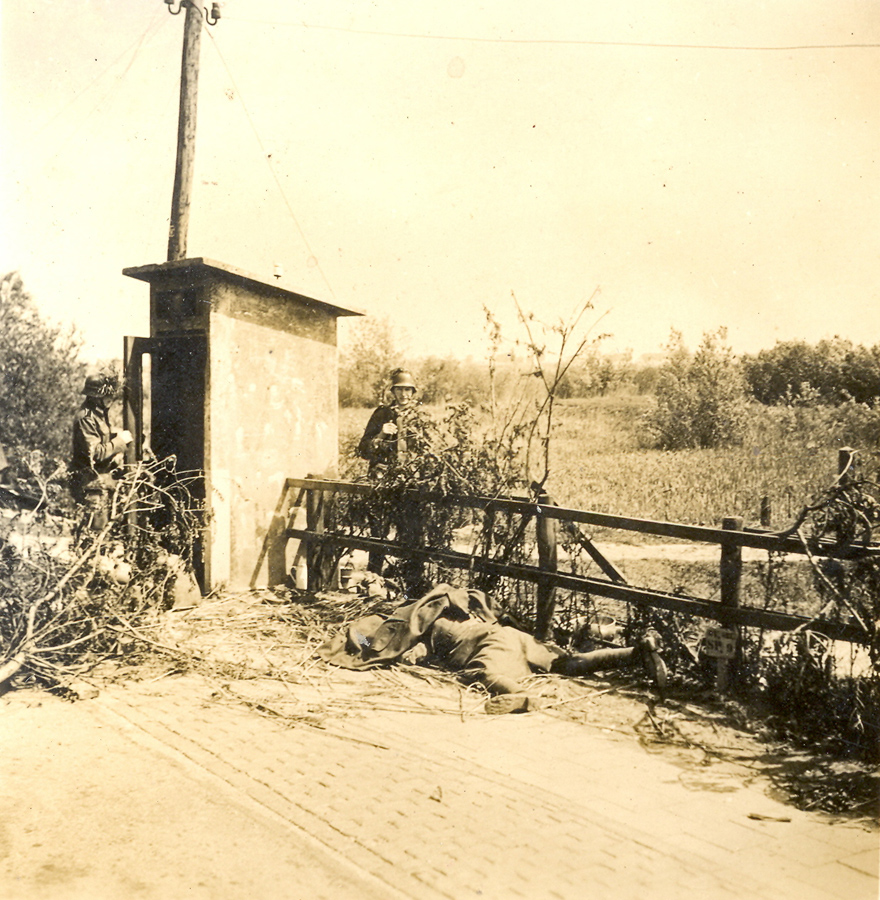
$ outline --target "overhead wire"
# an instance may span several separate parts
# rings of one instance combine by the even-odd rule
[[[262,156],[271,174],[286,208],[309,254],[310,259],[314,259],[318,270],[331,295],[335,300],[336,294],[325,272],[312,248],[303,228],[296,215],[271,160],[254,119],[245,101],[242,93],[223,54],[215,37],[207,27],[203,25],[210,39],[211,43],[227,74],[260,148]]]
[[[245,23],[287,27],[297,27],[307,30],[323,30],[367,36],[474,43],[527,45],[558,45],[688,50],[778,52],[791,52],[813,50],[870,49],[880,48],[880,43],[801,44],[787,45],[740,45],[622,41],[607,41],[591,39],[521,38],[481,37],[469,35],[445,35],[414,32],[397,32],[298,22],[252,19],[224,14],[224,19]]]
[[[114,66],[134,49],[132,58],[121,75],[116,78],[120,79],[126,75],[140,51],[149,33],[154,27],[161,11],[159,9],[142,34],[115,58],[83,88],[79,91],[53,115],[35,130],[33,137],[35,138],[42,134],[50,125],[91,90]],[[157,33],[165,24],[164,19],[156,30]]]
[[[123,58],[126,54],[131,53],[131,57],[122,72],[116,75],[108,90],[97,100],[86,114],[80,117],[72,130],[59,142],[53,154],[46,159],[44,166],[49,166],[59,157],[73,139],[93,116],[118,89],[128,74],[137,59],[150,31],[155,23],[155,18],[146,29],[139,39],[133,44],[101,73],[100,78]],[[99,79],[95,79],[76,97],[66,105],[65,109],[70,106]],[[164,22],[155,30],[156,34],[163,27]],[[62,109],[51,121],[58,117],[64,110]],[[48,127],[48,122],[43,128]]]

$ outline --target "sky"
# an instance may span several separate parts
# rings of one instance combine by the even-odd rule
[[[609,335],[607,352],[655,353],[679,330],[692,348],[705,332],[725,327],[735,352],[754,352],[782,340],[816,341],[837,335],[868,346],[880,342],[880,9],[875,0],[715,0],[542,0],[426,0],[416,3],[393,0],[225,0],[220,23],[202,32],[195,180],[187,256],[217,259],[270,281],[280,265],[283,287],[390,321],[407,353],[480,357],[487,348],[484,306],[494,311],[509,337],[519,337],[512,298],[546,322],[562,322],[599,289],[586,323]],[[45,316],[79,326],[90,359],[120,357],[123,334],[148,334],[148,287],[120,272],[166,259],[174,163],[183,21],[160,0],[6,0],[0,8],[0,141],[2,160],[0,269],[19,270]]]

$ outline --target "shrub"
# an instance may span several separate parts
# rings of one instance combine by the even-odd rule
[[[0,431],[0,442],[9,450],[11,458],[20,459],[23,452],[37,452],[56,459],[66,459],[69,454],[71,418],[78,402],[86,367],[78,359],[81,342],[76,333],[48,323],[40,314],[30,294],[26,292],[20,275],[14,271],[0,278]]]
[[[659,376],[659,367],[651,365],[641,365],[635,369],[632,375],[632,382],[635,387],[637,393],[641,395],[652,394],[655,392]]]
[[[430,356],[413,363],[411,367],[418,388],[420,401],[425,404],[461,403],[478,404],[489,393],[489,378],[484,368],[475,363],[450,357],[442,358]]]
[[[560,381],[558,393],[560,399],[586,398],[596,396],[605,396],[632,383],[635,371],[631,358],[631,352],[610,356],[599,353],[597,346],[571,366]]]
[[[816,746],[841,755],[876,763],[880,749],[880,680],[876,672],[857,677],[836,673],[830,642],[812,633],[778,636],[762,648],[756,693],[770,717],[770,722],[781,736]]]
[[[129,469],[115,485],[107,524],[98,531],[83,527],[71,542],[63,523],[44,510],[18,519],[10,526],[14,539],[3,542],[0,557],[0,664],[9,678],[21,668],[49,683],[80,675],[105,659],[159,646],[139,629],[154,627],[156,611],[169,608],[182,591],[196,592],[191,570],[201,537],[201,505],[192,492],[199,479],[178,476],[171,461],[144,463]]]
[[[757,445],[788,444],[812,450],[848,446],[862,450],[880,447],[880,402],[860,403],[851,398],[843,403],[836,405],[821,402],[815,389],[807,388],[802,396],[788,395],[783,403],[768,407],[756,407],[751,423],[749,440]]]
[[[787,403],[794,399],[812,396],[826,404],[839,404],[850,399],[864,403],[880,398],[880,345],[869,348],[836,337],[811,345],[803,341],[778,342],[773,348],[743,357],[744,371],[749,390],[758,401],[765,404]]]
[[[746,404],[742,372],[730,348],[725,344],[726,328],[705,335],[696,353],[691,354],[684,345],[681,333],[673,331],[667,350],[667,360],[660,369],[656,391],[657,406],[646,422],[661,448],[669,450],[731,446],[741,443],[745,432]]]

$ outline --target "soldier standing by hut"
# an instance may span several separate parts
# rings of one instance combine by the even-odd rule
[[[381,405],[375,409],[370,418],[357,448],[357,455],[370,462],[370,477],[379,477],[390,464],[397,461],[401,453],[405,453],[407,449],[405,436],[401,436],[399,424],[400,413],[412,407],[415,403],[415,394],[417,389],[411,374],[406,369],[398,368],[390,372],[392,401],[387,405]]]
[[[86,507],[88,519],[87,526],[98,531],[107,524],[109,513],[109,498],[114,488],[114,474],[120,470],[125,448],[133,440],[129,430],[112,431],[109,415],[110,408],[118,393],[118,379],[110,374],[87,375],[82,392],[84,399],[74,418],[70,470],[70,488],[75,500]]]
[[[396,368],[390,374],[392,401],[388,404],[379,406],[372,413],[356,451],[358,455],[369,462],[368,478],[378,483],[392,465],[406,461],[407,454],[415,451],[412,439],[406,432],[405,423],[406,413],[416,407],[415,395],[417,390],[412,374],[404,368]],[[370,530],[372,537],[386,539],[393,527],[397,541],[415,546],[423,544],[423,530],[420,510],[413,504],[395,504],[391,515],[371,515]],[[405,559],[399,569],[406,591],[412,596],[419,596],[426,587],[423,562]],[[369,552],[368,571],[382,575],[386,555],[380,549]]]

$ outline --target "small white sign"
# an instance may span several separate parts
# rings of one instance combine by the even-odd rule
[[[735,629],[710,626],[703,637],[700,648],[703,655],[713,658],[726,659],[733,659],[736,653],[737,633]]]

